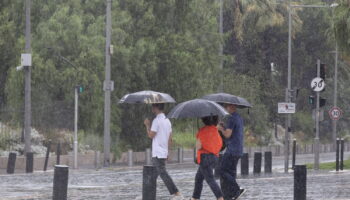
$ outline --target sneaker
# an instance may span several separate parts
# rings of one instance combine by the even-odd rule
[[[246,191],[246,189],[240,189],[240,191],[238,195],[237,195],[233,198],[231,199],[236,200],[240,199],[240,196],[241,198]]]

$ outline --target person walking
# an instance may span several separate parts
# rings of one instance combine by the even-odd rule
[[[218,116],[212,116],[208,117],[201,118],[205,126],[200,129],[196,136],[197,162],[199,165],[195,178],[195,185],[192,197],[192,200],[196,200],[200,199],[203,186],[203,182],[205,179],[217,199],[220,200],[224,200],[222,192],[219,186],[216,182],[214,178],[213,169],[218,159],[218,154],[222,146],[222,140],[220,136],[217,128],[218,120]]]
[[[240,115],[236,111],[236,106],[232,104],[224,104],[225,108],[230,115],[225,124],[221,124],[217,127],[222,133],[225,139],[226,150],[224,154],[220,165],[221,171],[220,178],[222,179],[222,183],[221,187],[224,194],[224,199],[237,199],[241,197],[246,191],[245,189],[241,189],[236,180],[237,172],[237,165],[239,160],[243,154],[244,137],[243,132],[244,125],[243,120]]]
[[[145,119],[144,124],[146,127],[148,137],[152,139],[152,160],[153,166],[155,166],[158,174],[164,182],[169,192],[173,196],[172,200],[182,200],[183,198],[177,187],[175,185],[172,179],[169,175],[165,167],[168,156],[168,150],[171,142],[172,128],[170,120],[165,117],[164,110],[164,104],[152,104],[152,111],[156,116],[151,125],[150,119]]]

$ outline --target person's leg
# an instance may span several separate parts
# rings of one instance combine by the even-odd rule
[[[240,187],[237,182],[236,180],[237,174],[237,165],[240,158],[239,156],[233,156],[233,168],[232,173],[234,174],[232,174],[234,178],[233,185],[233,194],[237,195],[238,194],[240,193]]]
[[[153,161],[154,159],[153,163],[157,164],[156,165],[157,171],[159,175],[165,184],[171,195],[179,194],[179,192],[172,179],[167,172],[165,166],[165,160],[167,159],[154,158]]]
[[[198,168],[195,178],[195,185],[192,197],[194,199],[200,199],[201,193],[202,192],[204,176],[202,174],[200,170],[200,168]]]
[[[203,158],[204,162],[202,166],[201,164],[199,170],[200,168],[201,173],[211,189],[217,199],[222,199],[223,197],[222,191],[221,190],[214,177],[213,170],[215,166],[216,161],[216,157],[213,155],[207,155],[207,156]]]
[[[234,166],[234,162],[233,157],[231,154],[227,153],[226,152],[223,156],[221,163],[221,187],[225,198],[231,198],[235,196],[236,194],[235,192],[234,194],[235,183]]]

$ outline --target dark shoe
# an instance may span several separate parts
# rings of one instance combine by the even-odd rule
[[[238,193],[233,199],[232,197],[232,200],[236,200],[240,199],[241,195],[242,197],[243,195],[246,191],[246,189],[240,189],[239,195]]]

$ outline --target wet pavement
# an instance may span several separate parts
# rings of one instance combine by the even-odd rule
[[[90,200],[105,199],[109,200],[130,199],[141,199],[142,185],[142,167],[138,166],[131,168],[118,166],[113,168],[97,170],[90,169],[70,170],[69,175],[68,199],[73,200]],[[288,174],[283,174],[283,157],[273,157],[273,169],[274,173],[271,175],[251,176],[247,178],[238,178],[238,183],[248,190],[242,199],[256,200],[264,199],[268,200],[273,199],[293,199],[293,176],[292,171]],[[32,174],[26,174],[17,172],[19,174],[7,175],[0,175],[0,199],[19,200],[26,199],[41,200],[52,199],[53,171],[43,172],[36,172]],[[324,171],[316,172],[308,170],[307,195],[308,199],[327,200],[334,199],[341,200],[350,199],[350,171],[346,171],[339,173]],[[175,183],[188,200],[191,196],[194,185],[194,179],[197,168],[192,162],[187,162],[183,164],[169,164],[168,167],[169,174],[173,177]],[[157,200],[169,200],[170,197],[163,183],[159,177],[157,191]],[[205,182],[201,200],[210,200],[216,199]],[[313,163],[313,155],[297,155],[297,164]],[[334,161],[334,153],[321,154],[321,161],[324,162]],[[250,171],[252,171],[252,161],[250,158]],[[349,152],[346,152],[345,158],[349,158]]]
[[[98,170],[70,170],[68,195],[70,200],[103,199],[141,199],[142,183],[142,167],[135,167],[133,168],[119,168]],[[30,174],[0,175],[0,199],[38,199],[43,200],[52,198],[52,191],[53,171],[48,172],[37,172]],[[238,178],[238,181],[241,186],[247,189],[247,192],[242,199],[256,200],[265,199],[293,199],[293,174],[275,173],[267,176],[263,174],[259,177]],[[350,171],[339,173],[325,171],[317,172],[308,171],[307,192],[308,199],[336,199],[341,200],[350,199]],[[173,178],[176,184],[187,199],[191,196],[193,190],[195,173],[197,168],[191,164],[183,165],[169,165],[169,173]],[[158,178],[157,199],[162,200],[169,200],[170,197],[162,181]],[[211,200],[215,198],[206,183],[203,189],[202,200]]]

